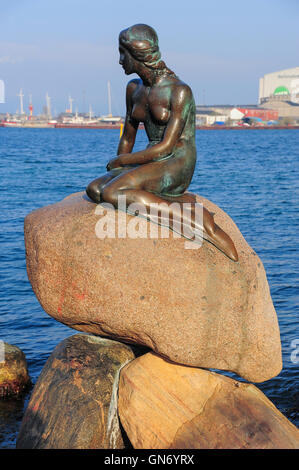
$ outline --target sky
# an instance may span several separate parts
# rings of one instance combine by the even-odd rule
[[[146,0],[38,0],[0,0],[0,78],[5,83],[5,103],[0,104],[0,112],[15,112],[19,107],[18,90],[23,89],[25,111],[28,111],[29,95],[31,95],[35,114],[39,114],[46,103],[46,93],[50,95],[52,112],[59,113],[67,108],[69,94],[74,99],[73,111],[87,112],[90,104],[95,115],[108,114],[107,81],[111,82],[112,112],[116,115],[125,113],[125,89],[127,81],[132,78],[125,75],[118,62],[118,35],[121,30],[136,23],[147,23],[157,31],[163,60],[185,82],[191,86],[197,104],[257,104],[259,78],[265,74],[299,65],[299,0]]]

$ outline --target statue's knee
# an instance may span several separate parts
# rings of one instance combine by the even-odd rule
[[[102,197],[103,201],[110,203],[114,205],[117,204],[117,196],[115,191],[111,187],[107,186],[102,189]]]
[[[93,200],[95,202],[100,202],[101,197],[101,193],[99,189],[95,184],[91,183],[87,186],[86,191],[86,192],[89,198]]]

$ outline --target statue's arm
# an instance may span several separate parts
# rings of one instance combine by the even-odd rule
[[[132,153],[128,155],[124,154],[118,157],[120,165],[124,166],[128,164],[144,164],[171,154],[177,144],[185,125],[193,98],[191,89],[186,84],[177,86],[173,91],[171,102],[171,115],[165,130],[164,136],[161,142],[146,149],[141,151]]]
[[[133,80],[128,83],[126,91],[126,116],[124,126],[123,133],[118,146],[117,155],[129,153],[131,152],[134,146],[136,135],[138,128],[139,122],[133,120],[131,116],[132,106],[132,95],[138,85],[138,80]]]

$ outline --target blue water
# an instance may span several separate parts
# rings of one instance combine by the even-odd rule
[[[291,361],[292,341],[297,339],[299,349],[298,306],[298,283],[299,275],[298,250],[299,150],[299,130],[214,131],[197,131],[198,162],[190,189],[208,198],[224,209],[235,221],[245,237],[264,263],[280,326],[284,367],[279,376],[258,386],[288,418],[298,425],[299,421],[298,367],[299,353]],[[61,340],[75,332],[49,317],[40,306],[27,279],[25,260],[23,233],[24,217],[34,209],[59,201],[71,193],[83,190],[90,181],[104,172],[107,160],[115,155],[119,137],[119,130],[21,129],[0,128],[0,193],[1,197],[0,234],[1,241],[0,270],[1,293],[0,306],[0,338],[21,348],[28,359],[30,375],[35,382],[44,364],[55,347]],[[14,447],[24,407],[28,403],[29,393],[24,399],[17,401],[12,400],[0,402],[0,448]],[[143,149],[147,142],[145,131],[139,131],[135,149]]]

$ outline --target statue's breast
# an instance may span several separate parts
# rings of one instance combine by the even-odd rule
[[[166,125],[170,117],[170,95],[169,90],[164,87],[161,88],[157,87],[153,88],[147,87],[141,87],[133,94],[133,99],[131,115],[135,120],[147,123],[152,122],[152,123],[160,126]]]
[[[170,113],[169,109],[158,103],[156,103],[149,107],[149,109],[152,117],[154,121],[155,121],[159,124],[165,124],[169,121]]]

